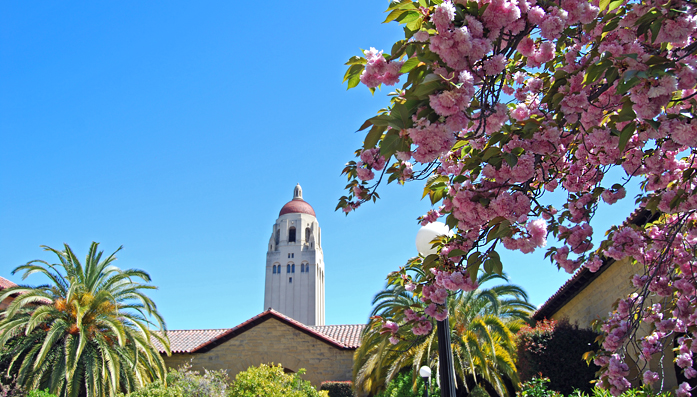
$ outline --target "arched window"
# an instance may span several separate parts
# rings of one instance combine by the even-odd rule
[[[289,236],[288,241],[291,242],[296,242],[296,231],[295,227],[291,226],[289,229]]]
[[[292,263],[291,268],[292,269],[291,273],[295,273],[295,265],[293,264]]]
[[[289,263],[287,266],[287,273],[290,273],[290,270],[291,268]]]
[[[276,274],[276,265],[273,265],[273,274]]]
[[[305,240],[307,243],[310,239],[310,236],[311,232],[309,227],[308,226],[305,230]]]
[[[301,273],[304,273],[305,271],[305,265],[303,264],[301,264]]]

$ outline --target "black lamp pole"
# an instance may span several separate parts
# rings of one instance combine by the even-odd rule
[[[455,397],[455,382],[453,370],[450,330],[448,317],[444,321],[437,321],[437,333],[439,362],[439,371],[441,391],[441,397]]]

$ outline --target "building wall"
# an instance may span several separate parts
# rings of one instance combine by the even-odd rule
[[[302,368],[307,369],[303,379],[311,381],[314,386],[319,387],[322,381],[332,380],[343,381],[352,380],[353,350],[341,350],[275,319],[269,319],[204,353],[182,354],[174,354],[170,357],[163,356],[167,367],[175,368],[191,360],[193,369],[200,371],[204,369],[215,370],[226,369],[232,380],[240,372],[252,366],[263,364],[280,364],[286,369],[296,372]]]
[[[324,304],[324,267],[323,256],[320,239],[321,230],[315,217],[311,215],[302,213],[288,213],[280,216],[273,227],[267,254],[265,274],[265,290],[263,310],[273,309],[306,325],[325,325]],[[295,242],[289,242],[289,227],[296,227],[296,237]],[[309,265],[309,272],[301,272],[302,265]],[[281,273],[273,273],[274,266],[280,266]],[[294,266],[294,272],[288,272],[288,266]],[[306,236],[305,229],[309,229],[309,236]],[[275,240],[278,232],[278,241]]]
[[[631,283],[631,279],[634,274],[643,273],[643,269],[625,259],[612,264],[591,283],[550,317],[555,320],[568,319],[571,324],[576,324],[581,328],[590,328],[593,320],[607,318],[612,311],[614,303],[636,290]],[[673,364],[674,356],[670,345],[665,351],[663,366],[665,370],[665,378],[664,391],[678,386]],[[651,369],[656,372],[661,373],[658,359],[654,359],[650,364]],[[638,337],[644,337],[647,333],[649,328],[643,327],[638,330]],[[638,353],[630,350],[629,355],[632,360],[636,360]],[[629,363],[632,370],[629,378],[635,377],[637,374],[634,366]],[[651,301],[649,305],[656,302]]]

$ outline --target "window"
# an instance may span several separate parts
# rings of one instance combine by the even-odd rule
[[[310,236],[311,232],[309,227],[308,226],[305,230],[305,240],[307,243],[310,239]]]
[[[289,278],[289,283],[292,283],[292,277]]]
[[[301,273],[304,273],[305,271],[305,265],[303,264],[301,264]]]
[[[288,264],[287,267],[287,273],[290,273],[290,264]]]
[[[291,226],[289,229],[289,236],[288,241],[291,242],[296,242],[296,231],[295,227]]]
[[[275,235],[275,244],[277,245],[279,244],[280,236],[280,230],[277,229]]]
[[[291,258],[291,254],[289,252],[288,257],[289,258]]]
[[[276,265],[273,265],[273,274],[276,274]]]
[[[291,266],[292,271],[291,272],[291,273],[295,273],[295,267],[293,263]]]

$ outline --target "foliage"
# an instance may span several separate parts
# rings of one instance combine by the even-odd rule
[[[135,269],[121,270],[113,265],[116,252],[104,259],[97,243],[92,243],[85,262],[81,263],[66,243],[63,252],[49,247],[43,248],[59,257],[59,263],[51,264],[42,260],[35,260],[16,268],[13,272],[23,271],[23,279],[36,272],[47,277],[50,284],[35,287],[19,286],[6,289],[0,295],[0,300],[18,294],[3,313],[0,322],[0,346],[3,350],[1,360],[9,363],[8,372],[17,378],[17,382],[31,389],[47,389],[60,397],[83,395],[98,397],[116,395],[118,391],[129,392],[165,375],[165,365],[153,342],[157,341],[168,350],[168,340],[149,329],[155,325],[164,332],[164,323],[154,303],[143,291],[157,288],[136,281],[150,282],[150,276],[144,271]]]
[[[0,382],[0,397],[23,397],[27,396],[27,392],[25,388],[21,385],[17,383],[15,378],[9,377],[2,377],[2,382]]]
[[[192,371],[190,362],[178,367],[177,371],[170,371],[167,375],[167,384],[175,386],[182,391],[183,397],[225,397],[228,386],[228,377],[227,372],[223,370],[215,371],[204,370],[204,374],[200,375],[198,371]]]
[[[57,396],[48,392],[48,389],[44,390],[33,390],[28,393],[28,397],[57,397]]]
[[[228,376],[225,370],[214,371],[204,370],[203,376],[197,371],[191,371],[191,363],[185,363],[175,370],[171,368],[166,377],[166,383],[160,380],[151,383],[140,389],[128,394],[128,397],[226,397],[229,386],[228,383]]]
[[[518,361],[517,366],[521,381],[529,381],[539,374],[549,380],[549,388],[567,395],[576,389],[586,393],[591,392],[593,387],[590,382],[595,379],[595,374],[599,368],[592,363],[586,363],[583,357],[585,353],[593,349],[593,343],[598,335],[590,329],[579,329],[577,325],[572,325],[566,320],[559,321],[545,320],[537,323],[534,328],[526,327],[520,330],[516,336]]]
[[[321,383],[319,391],[327,391],[329,397],[354,397],[352,381],[326,381]]]
[[[522,383],[520,392],[518,394],[519,397],[563,397],[559,392],[553,390],[549,390],[548,385],[550,381],[548,378],[540,377],[535,377]]]
[[[337,208],[349,213],[365,202],[378,199],[377,188],[384,183],[425,180],[424,194],[435,207],[419,219],[425,224],[442,218],[455,233],[437,240],[437,253],[410,262],[427,275],[412,287],[427,304],[435,304],[439,313],[447,309],[443,297],[448,291],[473,290],[478,270],[500,274],[503,267],[498,251],[503,247],[527,253],[546,246],[549,233],[560,242],[545,253],[556,266],[570,273],[585,265],[592,273],[612,260],[634,263],[637,275],[632,279],[637,294],[622,299],[602,327],[601,349],[593,359],[601,368],[600,385],[618,394],[630,387],[627,355],[630,348],[640,354],[636,369],[645,384],[657,383],[661,375],[650,371],[649,361],[668,347],[677,334],[686,333],[678,342],[679,356],[675,361],[689,379],[697,376],[692,357],[697,301],[697,193],[697,124],[695,118],[697,75],[697,8],[692,0],[562,0],[558,1],[478,0],[395,0],[389,4],[386,21],[403,25],[404,36],[386,54],[373,48],[349,59],[344,79],[350,89],[363,82],[370,90],[403,82],[390,96],[390,103],[358,129],[366,132],[363,145],[342,172],[348,177],[347,194],[340,198]],[[640,187],[635,202],[641,209],[629,222],[609,229],[606,240],[594,245],[591,221],[601,202],[610,206],[625,197],[629,182]],[[552,207],[548,192],[560,191],[566,199],[561,209]],[[407,267],[390,277],[411,286]],[[682,397],[690,393],[690,385],[684,382],[676,392]],[[648,330],[645,337],[636,334],[642,323]]]
[[[527,295],[517,286],[505,284],[461,293],[451,298],[449,304],[452,348],[456,375],[464,389],[468,390],[478,384],[485,384],[501,396],[509,395],[509,388],[518,383],[514,360],[515,354],[514,333],[518,331],[533,308],[527,301]],[[414,293],[397,284],[390,284],[387,289],[377,294],[373,301],[374,307],[371,319],[362,336],[361,343],[354,356],[354,381],[358,395],[377,393],[382,390],[406,368],[411,368],[412,382],[418,381],[418,369],[424,365],[436,369],[438,361],[438,348],[433,321],[424,315],[430,310]],[[482,274],[478,281],[480,285],[499,280],[508,281],[504,275]],[[416,271],[413,275],[417,281],[421,275]]]
[[[307,381],[301,379],[299,375],[305,372],[302,369],[299,374],[285,374],[282,365],[273,366],[262,364],[259,366],[253,366],[242,372],[238,373],[229,391],[229,397],[255,397],[259,396],[280,397],[328,397],[327,391],[318,391]]]
[[[422,378],[418,377],[415,384],[410,372],[411,371],[403,371],[395,378],[390,381],[385,390],[378,393],[375,397],[420,397],[424,396],[424,390],[425,384]],[[440,396],[440,388],[439,390],[434,381],[429,390],[428,396]]]
[[[669,392],[661,392],[657,393],[652,391],[650,387],[643,387],[641,388],[631,388],[622,393],[619,397],[670,397],[673,395]],[[612,397],[613,395],[607,390],[601,389],[596,387],[591,390],[593,391],[589,394],[578,391],[576,391],[568,396],[570,397]]]

